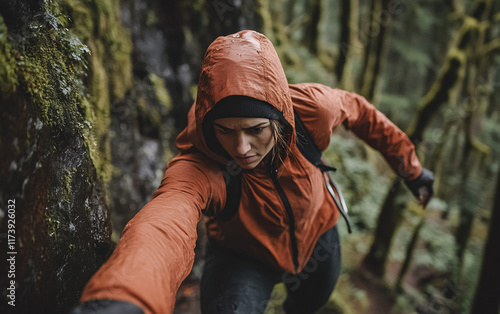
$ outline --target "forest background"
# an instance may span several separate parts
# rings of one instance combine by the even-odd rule
[[[168,161],[175,155],[174,137],[186,124],[186,114],[195,98],[198,75],[205,50],[216,37],[245,29],[261,31],[274,43],[290,83],[312,81],[356,92],[366,97],[412,138],[422,163],[436,174],[435,197],[423,211],[379,155],[344,129],[336,132],[324,157],[338,169],[334,176],[343,190],[354,224],[354,233],[347,234],[344,222],[340,222],[343,250],[343,269],[337,288],[322,313],[499,313],[500,285],[498,244],[500,217],[499,167],[500,161],[500,3],[488,0],[341,0],[337,1],[315,0],[213,0],[199,1],[117,0],[1,0],[0,5],[0,254],[1,313],[64,313],[76,303],[85,283],[110,255],[126,222],[147,202],[159,184]],[[175,313],[198,313],[198,283],[202,270],[205,233],[200,223],[195,267],[180,289]],[[278,284],[265,313],[280,313],[285,289]],[[14,254],[15,263],[7,261]]]

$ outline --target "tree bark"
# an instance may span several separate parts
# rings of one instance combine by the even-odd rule
[[[6,286],[7,275],[0,278],[2,288],[13,285],[16,297],[15,308],[20,313],[66,313],[78,300],[84,285],[113,249],[106,188],[110,173],[109,138],[109,102],[121,98],[131,85],[130,42],[120,22],[118,0],[101,3],[90,3],[86,6],[70,2],[61,5],[54,2],[44,2],[37,6],[25,4],[30,2],[17,1],[13,6],[0,6],[0,68],[7,69],[8,76],[0,76],[2,92],[0,96],[2,123],[0,130],[0,177],[0,204],[11,204],[9,215],[2,218],[0,233],[14,235],[9,244],[8,257],[15,256],[15,277],[10,277]],[[7,274],[12,265],[4,254],[0,267]],[[6,313],[13,308],[2,301],[0,312]]]
[[[500,263],[500,251],[498,248],[498,240],[500,237],[500,228],[496,227],[500,224],[500,193],[496,193],[495,199],[493,204],[492,213],[488,235],[484,249],[482,265],[480,275],[470,313],[473,314],[497,314],[500,310],[500,299],[498,296],[498,291],[500,291],[500,269],[498,266]],[[500,173],[497,177],[496,191],[500,191]]]
[[[376,276],[382,278],[385,273],[385,267],[389,254],[390,247],[396,230],[401,221],[403,210],[406,206],[406,202],[402,201],[405,194],[404,190],[401,187],[402,181],[397,179],[394,182],[386,197],[386,201],[383,206],[377,221],[377,226],[374,237],[374,240],[369,252],[363,262],[366,268]]]
[[[368,24],[361,28],[362,41],[366,46],[364,53],[363,63],[361,72],[360,89],[360,93],[371,102],[377,104],[377,88],[384,61],[385,49],[385,43],[390,32],[390,13],[388,9],[389,0],[370,0],[370,12],[368,20]]]
[[[286,13],[286,17],[285,19],[286,25],[290,25],[294,20],[296,18],[295,14],[295,10],[296,0],[288,0],[287,3],[285,11]]]
[[[407,247],[405,259],[402,265],[400,270],[396,281],[394,290],[398,292],[402,291],[402,285],[404,277],[408,270],[413,256],[414,250],[418,240],[420,232],[425,223],[425,218],[422,218],[414,230],[411,239]]]
[[[335,67],[335,74],[340,87],[347,90],[354,90],[354,81],[350,64],[350,60],[355,53],[356,55],[356,50],[355,46],[360,44],[356,42],[356,40],[358,29],[358,20],[359,8],[357,0],[342,0],[341,3],[340,24],[339,49],[337,61]]]
[[[306,26],[304,42],[305,42],[306,46],[313,55],[317,56],[319,49],[319,39],[320,35],[319,30],[319,25],[321,17],[322,7],[323,7],[322,0],[314,0],[310,2],[306,2],[308,3],[307,11],[309,12],[309,20]]]
[[[455,237],[457,245],[457,257],[459,261],[458,273],[461,274],[464,256],[469,238],[472,231],[475,213],[469,206],[470,202],[468,198],[473,197],[472,193],[467,190],[470,176],[474,169],[475,162],[482,160],[484,156],[490,155],[490,148],[474,137],[473,132],[473,121],[477,116],[481,117],[485,111],[481,109],[483,103],[487,103],[487,95],[483,93],[479,93],[480,85],[484,82],[479,82],[479,74],[482,77],[487,76],[489,69],[489,64],[487,60],[492,60],[489,55],[482,55],[481,51],[485,44],[486,35],[488,28],[480,28],[471,41],[469,54],[471,60],[468,64],[464,92],[464,102],[461,109],[463,116],[462,122],[465,142],[461,156],[461,163],[459,167],[462,171],[458,202],[460,211],[459,225],[456,231]],[[475,4],[473,12],[480,21],[484,15],[490,15],[489,5],[486,0]]]

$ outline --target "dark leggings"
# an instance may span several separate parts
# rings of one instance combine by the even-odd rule
[[[286,313],[314,313],[327,302],[334,288],[340,273],[340,245],[338,233],[336,226],[320,236],[312,255],[303,271],[296,275],[286,272],[279,272],[260,262],[246,256],[237,253],[213,241],[209,241],[207,247],[205,265],[201,282],[201,309],[203,314],[211,314],[242,313],[247,314],[264,312],[275,284],[282,282],[287,286],[287,296],[284,306]]]

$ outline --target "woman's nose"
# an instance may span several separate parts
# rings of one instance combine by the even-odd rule
[[[249,139],[245,134],[239,134],[237,138],[236,149],[236,153],[239,155],[244,155],[249,151],[251,147]]]

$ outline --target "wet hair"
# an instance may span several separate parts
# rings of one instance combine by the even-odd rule
[[[278,120],[270,119],[270,124],[272,132],[273,138],[275,139],[275,143],[271,151],[271,155],[270,164],[273,169],[277,169],[283,164],[289,153],[291,147],[290,142],[292,133],[292,129],[290,125],[285,125]]]

